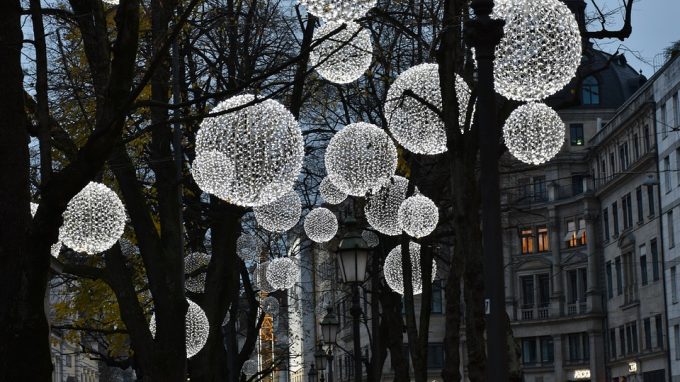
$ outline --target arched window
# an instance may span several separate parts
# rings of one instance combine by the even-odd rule
[[[589,76],[584,79],[582,83],[581,92],[581,99],[583,105],[596,105],[600,103],[599,95],[600,96],[598,80],[593,76]]]

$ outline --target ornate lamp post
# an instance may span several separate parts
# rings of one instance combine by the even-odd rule
[[[319,371],[320,377],[320,381],[322,382],[324,381],[324,377],[323,372],[325,369],[326,357],[326,353],[323,349],[323,342],[319,341],[317,345],[317,349],[314,354],[315,364],[316,362],[317,367],[317,371]]]
[[[328,362],[328,382],[333,382],[333,356],[332,347],[335,343],[339,326],[339,322],[333,312],[332,307],[328,307],[326,316],[323,319],[320,324],[324,340],[325,340],[328,345],[328,349],[326,355]],[[315,356],[316,359],[316,353]]]

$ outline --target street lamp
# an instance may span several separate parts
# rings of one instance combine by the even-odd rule
[[[314,354],[315,363],[316,363],[318,372],[319,371],[321,371],[325,370],[326,353],[323,349],[323,342],[319,341],[317,345],[317,349]]]
[[[327,307],[327,313],[320,323],[322,334],[325,341],[328,346],[328,350],[326,354],[326,357],[328,361],[328,382],[333,382],[333,358],[332,347],[336,342],[337,333],[339,328],[339,322],[336,316],[333,312],[333,307]]]
[[[317,382],[316,379],[317,373],[315,368],[314,363],[312,363],[310,369],[310,370],[308,373],[308,381],[311,382]]]

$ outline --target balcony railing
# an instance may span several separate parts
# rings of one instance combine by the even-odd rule
[[[541,304],[537,306],[531,305],[527,306],[523,305],[521,309],[521,320],[547,319],[550,317],[550,303],[546,304]]]
[[[587,313],[587,301],[583,300],[585,301],[578,301],[570,303],[567,304],[567,315],[570,316]]]

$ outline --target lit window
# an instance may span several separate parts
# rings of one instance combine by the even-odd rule
[[[579,123],[570,124],[570,142],[572,146],[582,146],[585,144],[584,135],[583,124]]]
[[[599,94],[599,85],[597,80],[594,76],[589,76],[584,79],[582,83],[581,90],[582,105],[596,105],[600,103]]]
[[[522,254],[526,254],[533,253],[533,234],[532,229],[528,228],[530,229],[525,229],[521,231],[521,240]]]
[[[549,251],[550,248],[549,243],[548,231],[547,227],[539,227],[538,230],[538,252],[544,252]]]

